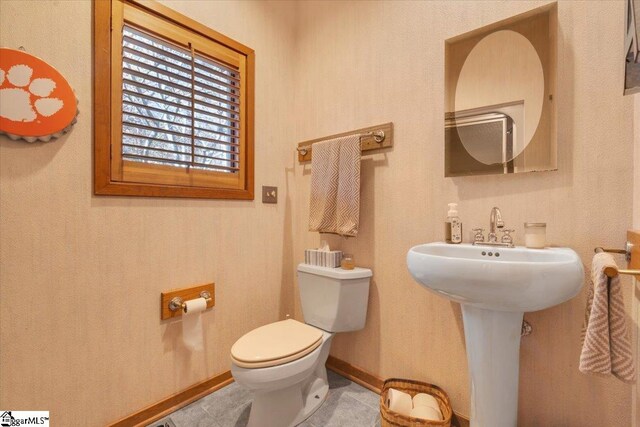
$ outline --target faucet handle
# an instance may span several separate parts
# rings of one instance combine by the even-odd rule
[[[513,237],[511,233],[516,231],[513,229],[504,229],[500,230],[503,234],[501,238],[501,243],[513,244]]]
[[[484,233],[483,235],[484,229],[482,228],[475,228],[471,230],[474,232],[474,242],[484,242]]]

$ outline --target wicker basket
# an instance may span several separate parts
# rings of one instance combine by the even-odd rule
[[[426,426],[433,427],[451,427],[452,409],[448,395],[441,388],[427,383],[411,380],[391,378],[384,382],[381,394],[380,401],[381,427],[407,426],[414,427],[422,427]],[[440,421],[421,419],[402,415],[392,411],[386,405],[387,396],[389,388],[392,388],[410,394],[412,397],[419,393],[425,393],[430,394],[435,397],[439,404],[444,420]]]

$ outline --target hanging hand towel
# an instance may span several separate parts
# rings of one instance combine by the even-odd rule
[[[604,271],[606,267],[617,267],[614,259],[610,254],[602,252],[595,255],[592,262],[591,277],[593,286],[589,293],[585,322],[584,338],[580,361],[579,370],[584,373],[611,374],[625,382],[635,382],[635,368],[629,332],[627,325],[619,277],[610,278],[605,275]]]
[[[361,152],[359,135],[352,135],[319,143],[313,145],[310,206],[309,231],[338,234],[344,236],[356,236],[358,232],[359,220],[360,180],[360,162]]]

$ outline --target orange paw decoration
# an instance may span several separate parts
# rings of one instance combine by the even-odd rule
[[[0,48],[0,133],[6,133],[12,140],[22,138],[30,142],[39,141],[48,141],[52,138],[56,138],[68,131],[75,122],[78,112],[75,94],[66,79],[54,68],[42,60],[22,51],[4,48]]]

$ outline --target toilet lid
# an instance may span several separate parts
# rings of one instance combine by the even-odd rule
[[[249,332],[236,341],[231,350],[232,359],[238,366],[252,368],[273,366],[298,359],[311,352],[321,344],[323,335],[321,330],[292,319],[288,319],[260,327]]]

